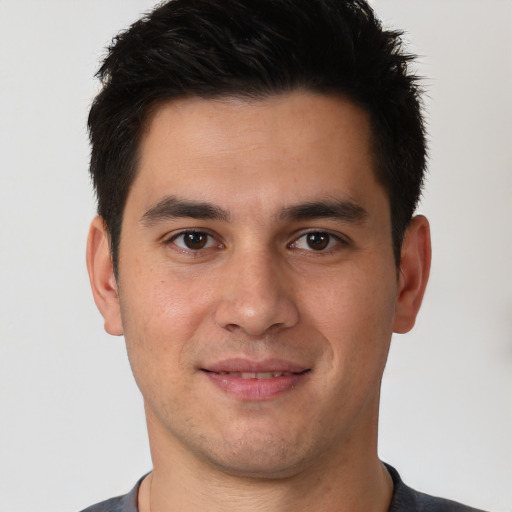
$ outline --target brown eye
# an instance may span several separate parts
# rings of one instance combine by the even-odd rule
[[[316,250],[323,250],[328,247],[331,238],[329,234],[325,233],[318,232],[314,232],[306,235],[306,240],[307,244],[311,249]]]
[[[186,250],[197,251],[208,248],[213,247],[215,244],[213,237],[207,233],[198,231],[187,231],[179,234],[172,238],[172,243],[181,248]]]
[[[318,252],[326,252],[332,249],[334,250],[338,246],[342,246],[347,245],[345,241],[339,237],[326,231],[311,231],[304,234],[294,241],[289,247],[295,249]]]
[[[193,233],[188,233],[184,235],[184,242],[186,246],[190,249],[198,250],[204,248],[207,242],[207,235],[203,233],[195,232],[191,232]]]

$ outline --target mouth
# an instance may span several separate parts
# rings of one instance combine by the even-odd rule
[[[232,377],[243,379],[260,379],[264,380],[269,379],[286,376],[291,376],[295,374],[292,372],[278,372],[274,371],[262,372],[232,372],[222,371],[217,373],[220,375],[228,375]]]
[[[245,401],[254,401],[269,400],[287,392],[291,392],[296,389],[307,380],[307,376],[312,369],[290,362],[281,360],[270,360],[259,362],[253,362],[241,359],[231,359],[222,361],[201,369],[208,379],[216,388],[232,397]]]

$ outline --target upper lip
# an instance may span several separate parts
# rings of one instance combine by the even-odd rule
[[[201,368],[203,370],[216,373],[225,372],[251,372],[255,373],[266,372],[278,372],[301,373],[309,369],[308,367],[286,360],[276,358],[266,359],[259,361],[255,361],[242,358],[230,358],[209,364]]]

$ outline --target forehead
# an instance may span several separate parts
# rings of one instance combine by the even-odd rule
[[[211,199],[212,192],[224,193],[223,201],[234,201],[238,198],[242,203],[249,199],[282,202],[287,195],[299,201],[309,200],[311,195],[327,196],[336,191],[343,196],[359,202],[376,186],[371,148],[370,123],[366,112],[345,98],[301,92],[286,94],[258,100],[227,98],[209,100],[194,98],[173,101],[159,107],[149,121],[140,146],[138,172],[130,195],[136,194],[148,206],[164,193],[186,197],[192,193],[195,199]]]
[[[350,100],[342,96],[296,91],[288,94],[278,94],[255,99],[243,97],[223,97],[208,99],[193,97],[175,100],[164,103],[154,110],[148,121],[141,142],[142,155],[153,149],[152,143],[165,137],[170,141],[173,137],[186,139],[193,143],[198,141],[210,143],[221,142],[230,142],[235,150],[238,142],[245,148],[249,142],[246,137],[250,136],[254,143],[276,142],[283,143],[287,137],[289,143],[295,139],[314,143],[316,147],[329,146],[333,143],[339,143],[339,135],[346,137],[347,133],[357,131],[368,150],[371,142],[369,115],[360,107]],[[193,149],[199,153],[203,147],[198,146]],[[314,131],[307,129],[314,126]]]

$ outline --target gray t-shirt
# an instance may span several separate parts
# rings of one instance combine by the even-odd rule
[[[427,495],[414,490],[404,484],[396,470],[390,466],[385,464],[392,478],[394,485],[394,490],[391,503],[388,512],[485,512],[452,501]],[[110,499],[87,508],[81,512],[138,512],[137,503],[138,490],[143,478],[141,478],[130,492],[126,495]]]

